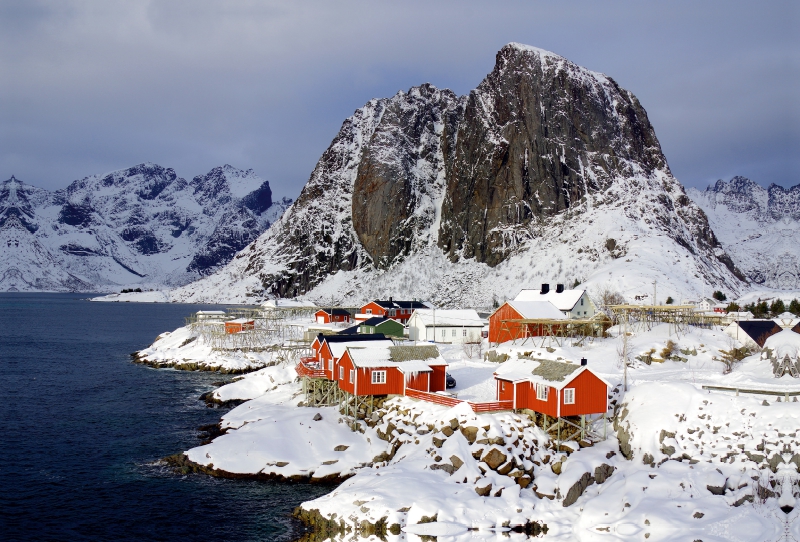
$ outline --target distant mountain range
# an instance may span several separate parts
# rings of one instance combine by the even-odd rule
[[[247,301],[301,295],[329,302],[351,303],[386,296],[429,299],[441,306],[486,306],[539,283],[582,283],[593,289],[611,287],[630,297],[652,293],[655,280],[661,298],[697,296],[711,288],[737,293],[747,284],[702,212],[671,173],[647,114],[637,98],[609,77],[578,66],[556,54],[520,44],[508,44],[497,53],[495,67],[466,97],[425,84],[388,98],[372,100],[348,118],[318,162],[299,198],[271,228],[219,272],[171,292],[175,301]]]
[[[720,180],[705,190],[690,189],[686,192],[705,212],[713,229],[718,235],[721,245],[751,282],[779,289],[800,289],[800,196],[800,185],[786,188],[773,184],[765,188],[746,178],[738,176],[727,182]]]
[[[177,176],[173,169],[146,162],[130,168],[76,180],[64,189],[52,192],[26,184],[13,177],[0,184],[0,291],[117,291],[121,286],[151,288],[176,287],[211,273],[228,263],[234,255],[270,227],[290,204],[292,200],[273,201],[269,183],[255,175],[252,170],[245,171],[226,165],[188,181]]]

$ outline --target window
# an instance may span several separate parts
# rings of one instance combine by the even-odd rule
[[[371,315],[372,313],[372,309],[366,309],[365,313]]]
[[[349,381],[350,383],[354,383],[355,379],[355,370],[350,370],[349,375]]]
[[[333,372],[333,358],[332,358],[328,360],[328,370],[332,372]]]
[[[501,390],[504,391],[505,389],[505,382],[501,382]]]
[[[462,335],[463,337],[467,337],[467,331],[466,329],[462,329]]]
[[[583,306],[584,304],[584,300],[582,297],[580,300],[580,305]]]
[[[373,370],[371,373],[371,378],[372,384],[386,384],[386,370]]]
[[[565,388],[564,391],[564,404],[575,404],[575,389],[573,388]]]
[[[345,367],[341,366],[339,368],[339,380],[344,380],[344,368]]]
[[[549,387],[543,384],[536,384],[536,391],[537,399],[543,401],[547,401],[548,397]]]
[[[388,313],[390,317],[394,317],[396,314],[396,313],[395,309],[390,309],[388,312]]]
[[[452,335],[452,337],[456,337],[457,333],[456,332],[457,330],[456,329],[452,329],[451,337]]]

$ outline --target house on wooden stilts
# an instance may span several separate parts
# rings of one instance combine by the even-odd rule
[[[589,369],[586,358],[577,363],[547,360],[521,359],[507,361],[494,373],[497,389],[497,400],[511,400],[514,409],[526,411],[539,424],[559,440],[567,440],[572,437],[587,438],[586,416],[601,415],[605,418],[608,405],[608,391],[610,384]]]

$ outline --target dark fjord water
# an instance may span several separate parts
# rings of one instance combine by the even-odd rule
[[[152,369],[131,363],[129,353],[149,345],[158,334],[182,325],[184,316],[203,307],[192,305],[89,303],[85,294],[28,294],[0,293],[0,395],[2,418],[0,441],[0,540],[293,540],[298,526],[288,516],[294,506],[331,490],[327,487],[216,479],[200,475],[180,476],[154,463],[160,458],[198,445],[197,426],[217,422],[223,411],[207,408],[197,397],[212,388],[212,382],[225,379],[215,374]]]

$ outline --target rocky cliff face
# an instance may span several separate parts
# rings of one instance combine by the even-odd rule
[[[635,97],[606,76],[586,70],[553,53],[513,43],[499,51],[494,69],[474,91],[462,98],[427,84],[369,103],[345,121],[338,135],[323,155],[297,201],[271,230],[238,256],[224,274],[250,277],[243,282],[248,297],[289,296],[311,292],[362,291],[378,277],[395,277],[394,291],[440,290],[416,275],[407,266],[430,267],[435,260],[439,277],[458,267],[478,280],[490,280],[488,270],[519,264],[519,257],[548,249],[550,242],[575,227],[597,239],[582,247],[577,237],[571,255],[564,255],[560,269],[537,271],[534,281],[555,282],[557,278],[588,279],[609,260],[624,256],[624,236],[603,229],[637,231],[635,242],[648,235],[665,236],[686,257],[697,261],[689,276],[735,288],[741,285],[734,266],[722,250],[702,211],[686,197],[682,187],[672,176],[646,112]],[[219,278],[178,291],[178,297],[189,299],[227,279]],[[618,221],[608,225],[603,210],[616,209]],[[614,253],[604,248],[610,237],[619,248]],[[520,279],[506,278],[509,289],[516,289]]]
[[[719,234],[722,246],[739,268],[743,270],[752,282],[775,288],[788,289],[800,288],[800,246],[796,241],[800,232],[800,184],[787,189],[772,183],[767,189],[744,177],[737,176],[726,182],[721,179],[704,191],[689,189],[688,194],[706,213],[713,229]]]
[[[288,205],[288,201],[273,203],[268,183],[252,173],[227,166],[217,168],[188,182],[177,176],[174,170],[153,164],[142,164],[127,169],[77,180],[64,189],[52,193],[20,182],[14,177],[0,184],[0,233],[5,242],[0,248],[0,290],[109,290],[121,285],[140,285],[149,287],[178,286],[218,269],[266,229]]]

